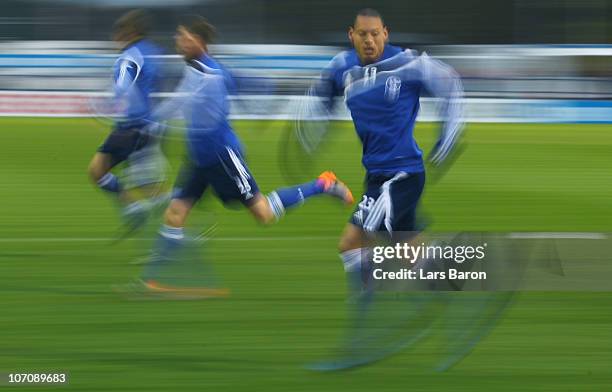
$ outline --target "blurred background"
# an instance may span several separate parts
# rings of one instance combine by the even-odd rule
[[[220,29],[224,43],[272,43],[332,45],[345,43],[345,27],[352,23],[352,14],[362,7],[374,7],[383,14],[396,40],[405,44],[603,44],[612,41],[612,30],[609,24],[612,13],[610,0],[466,0],[461,2],[449,0],[433,0],[425,2],[381,0],[375,2],[346,0],[315,0],[306,2],[295,0],[175,0],[171,1],[153,0],[4,0],[0,37],[4,40],[107,40],[109,28],[117,16],[128,7],[148,7],[157,17],[159,36],[163,39],[169,39],[162,33],[174,30],[176,16],[196,12],[206,16]]]
[[[285,118],[290,116],[287,100],[293,95],[300,95],[331,57],[347,44],[346,31],[357,9],[374,5],[385,17],[392,43],[427,52],[454,66],[463,77],[467,99],[467,112],[469,121],[606,122],[611,121],[612,74],[612,0],[466,1],[435,0],[424,2],[382,0],[372,4],[362,1],[292,1],[254,0],[199,1],[111,0],[5,1],[0,22],[0,114],[87,115],[91,111],[86,99],[107,89],[115,49],[110,41],[110,29],[115,19],[131,7],[146,7],[154,16],[153,38],[168,50],[163,60],[166,65],[165,92],[171,92],[180,76],[182,60],[174,54],[173,43],[174,28],[181,16],[192,13],[204,15],[219,29],[218,43],[211,51],[241,77],[262,80],[243,91],[246,95],[239,98],[246,105],[235,105],[234,118]],[[426,102],[420,119],[436,119],[431,104]],[[248,95],[252,94],[269,96],[266,101]],[[32,95],[27,91],[43,91],[46,96]],[[339,118],[347,118],[347,113],[339,111]]]

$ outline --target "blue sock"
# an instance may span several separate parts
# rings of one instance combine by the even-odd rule
[[[117,177],[113,173],[107,173],[97,181],[98,187],[109,192],[115,193],[119,193],[121,190],[121,186]]]
[[[362,263],[363,265],[362,256],[363,251],[360,247],[356,249],[353,249],[340,253],[340,258],[342,259],[347,281],[348,288],[350,297],[351,296],[358,294],[362,291],[364,284],[362,273]]]
[[[181,249],[184,239],[183,228],[175,228],[167,225],[163,225],[156,240],[152,253],[152,256],[150,262],[146,264],[142,274],[142,279],[146,281],[151,280],[156,280],[160,277],[161,272],[165,265],[172,261],[173,257]]]
[[[356,322],[359,322],[363,314],[368,310],[374,295],[374,291],[371,280],[371,267],[368,262],[369,256],[368,257],[369,248],[353,249],[340,253],[340,258],[342,259],[347,280],[348,296],[348,301],[356,312]]]
[[[310,182],[291,187],[279,189],[269,194],[267,198],[275,216],[278,220],[283,215],[285,210],[293,206],[303,204],[306,199],[319,194],[323,193],[324,189],[323,185],[318,179]]]

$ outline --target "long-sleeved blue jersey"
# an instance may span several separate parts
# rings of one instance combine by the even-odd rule
[[[204,53],[200,58],[189,61],[184,71],[183,77],[175,92],[175,97],[164,102],[154,110],[153,117],[157,120],[163,120],[169,118],[175,112],[181,109],[187,124],[186,137],[191,160],[200,167],[205,167],[218,163],[219,155],[227,150],[227,147],[237,151],[241,151],[240,142],[231,127],[229,120],[229,104],[228,95],[234,88],[234,82],[230,73],[226,70],[211,57]]]
[[[142,39],[131,44],[124,48],[113,67],[113,75],[115,99],[120,109],[120,115],[119,126],[124,127],[143,127],[150,118],[151,110],[150,94],[158,89],[159,79],[159,73],[158,60],[154,57],[162,53],[159,48],[148,40]]]
[[[391,174],[399,172],[414,173],[424,171],[422,152],[413,137],[413,131],[419,108],[419,98],[425,93],[442,99],[442,116],[444,123],[439,139],[430,159],[435,163],[441,162],[451,149],[462,128],[460,99],[464,96],[459,76],[450,67],[424,54],[417,56],[414,52],[386,44],[382,57],[377,63],[362,65],[354,49],[337,54],[323,71],[319,80],[310,90],[309,95],[323,98],[328,109],[332,106],[333,96],[343,95],[347,106],[350,111],[357,133],[363,145],[363,164],[369,173]]]

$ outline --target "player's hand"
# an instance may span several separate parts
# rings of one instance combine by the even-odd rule
[[[432,166],[437,167],[441,165],[447,158],[453,149],[454,145],[452,143],[448,143],[444,145],[440,142],[442,141],[438,141],[430,153],[428,157],[428,161]]]
[[[150,136],[159,137],[161,138],[165,133],[167,129],[167,126],[165,122],[152,122],[144,128],[144,132]]]
[[[428,180],[434,183],[438,182],[448,171],[454,163],[463,153],[466,147],[465,143],[461,143],[452,148],[445,154],[443,156],[436,151],[435,146],[429,156],[427,162],[431,170],[428,170]]]

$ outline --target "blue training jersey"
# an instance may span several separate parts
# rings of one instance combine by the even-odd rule
[[[204,53],[200,58],[191,60],[186,65],[181,82],[177,88],[174,97],[163,102],[154,112],[153,117],[157,120],[162,120],[170,117],[176,110],[182,110],[186,123],[186,135],[189,155],[192,161],[199,166],[204,167],[217,164],[220,155],[226,153],[228,147],[236,151],[241,152],[239,140],[231,128],[229,117],[230,107],[228,97],[229,93],[233,91],[235,85],[231,74],[211,57]]]
[[[362,162],[368,173],[391,174],[399,172],[414,173],[424,171],[422,152],[414,139],[413,132],[419,108],[419,98],[426,94],[442,99],[441,113],[444,121],[440,137],[430,159],[437,164],[444,159],[457,139],[462,127],[460,98],[464,95],[459,77],[450,67],[424,54],[418,56],[414,52],[390,45],[386,45],[381,59],[374,64],[362,65],[354,49],[337,54],[323,71],[319,80],[310,90],[308,94],[325,99],[327,110],[332,106],[334,96],[343,95],[353,120],[356,131],[363,145],[363,155]]]
[[[158,90],[160,81],[158,61],[155,57],[161,54],[161,50],[153,43],[145,39],[140,39],[124,48],[115,63],[113,69],[114,92],[116,102],[121,109],[119,125],[123,127],[140,127],[146,125],[150,119],[151,107],[150,94]]]

